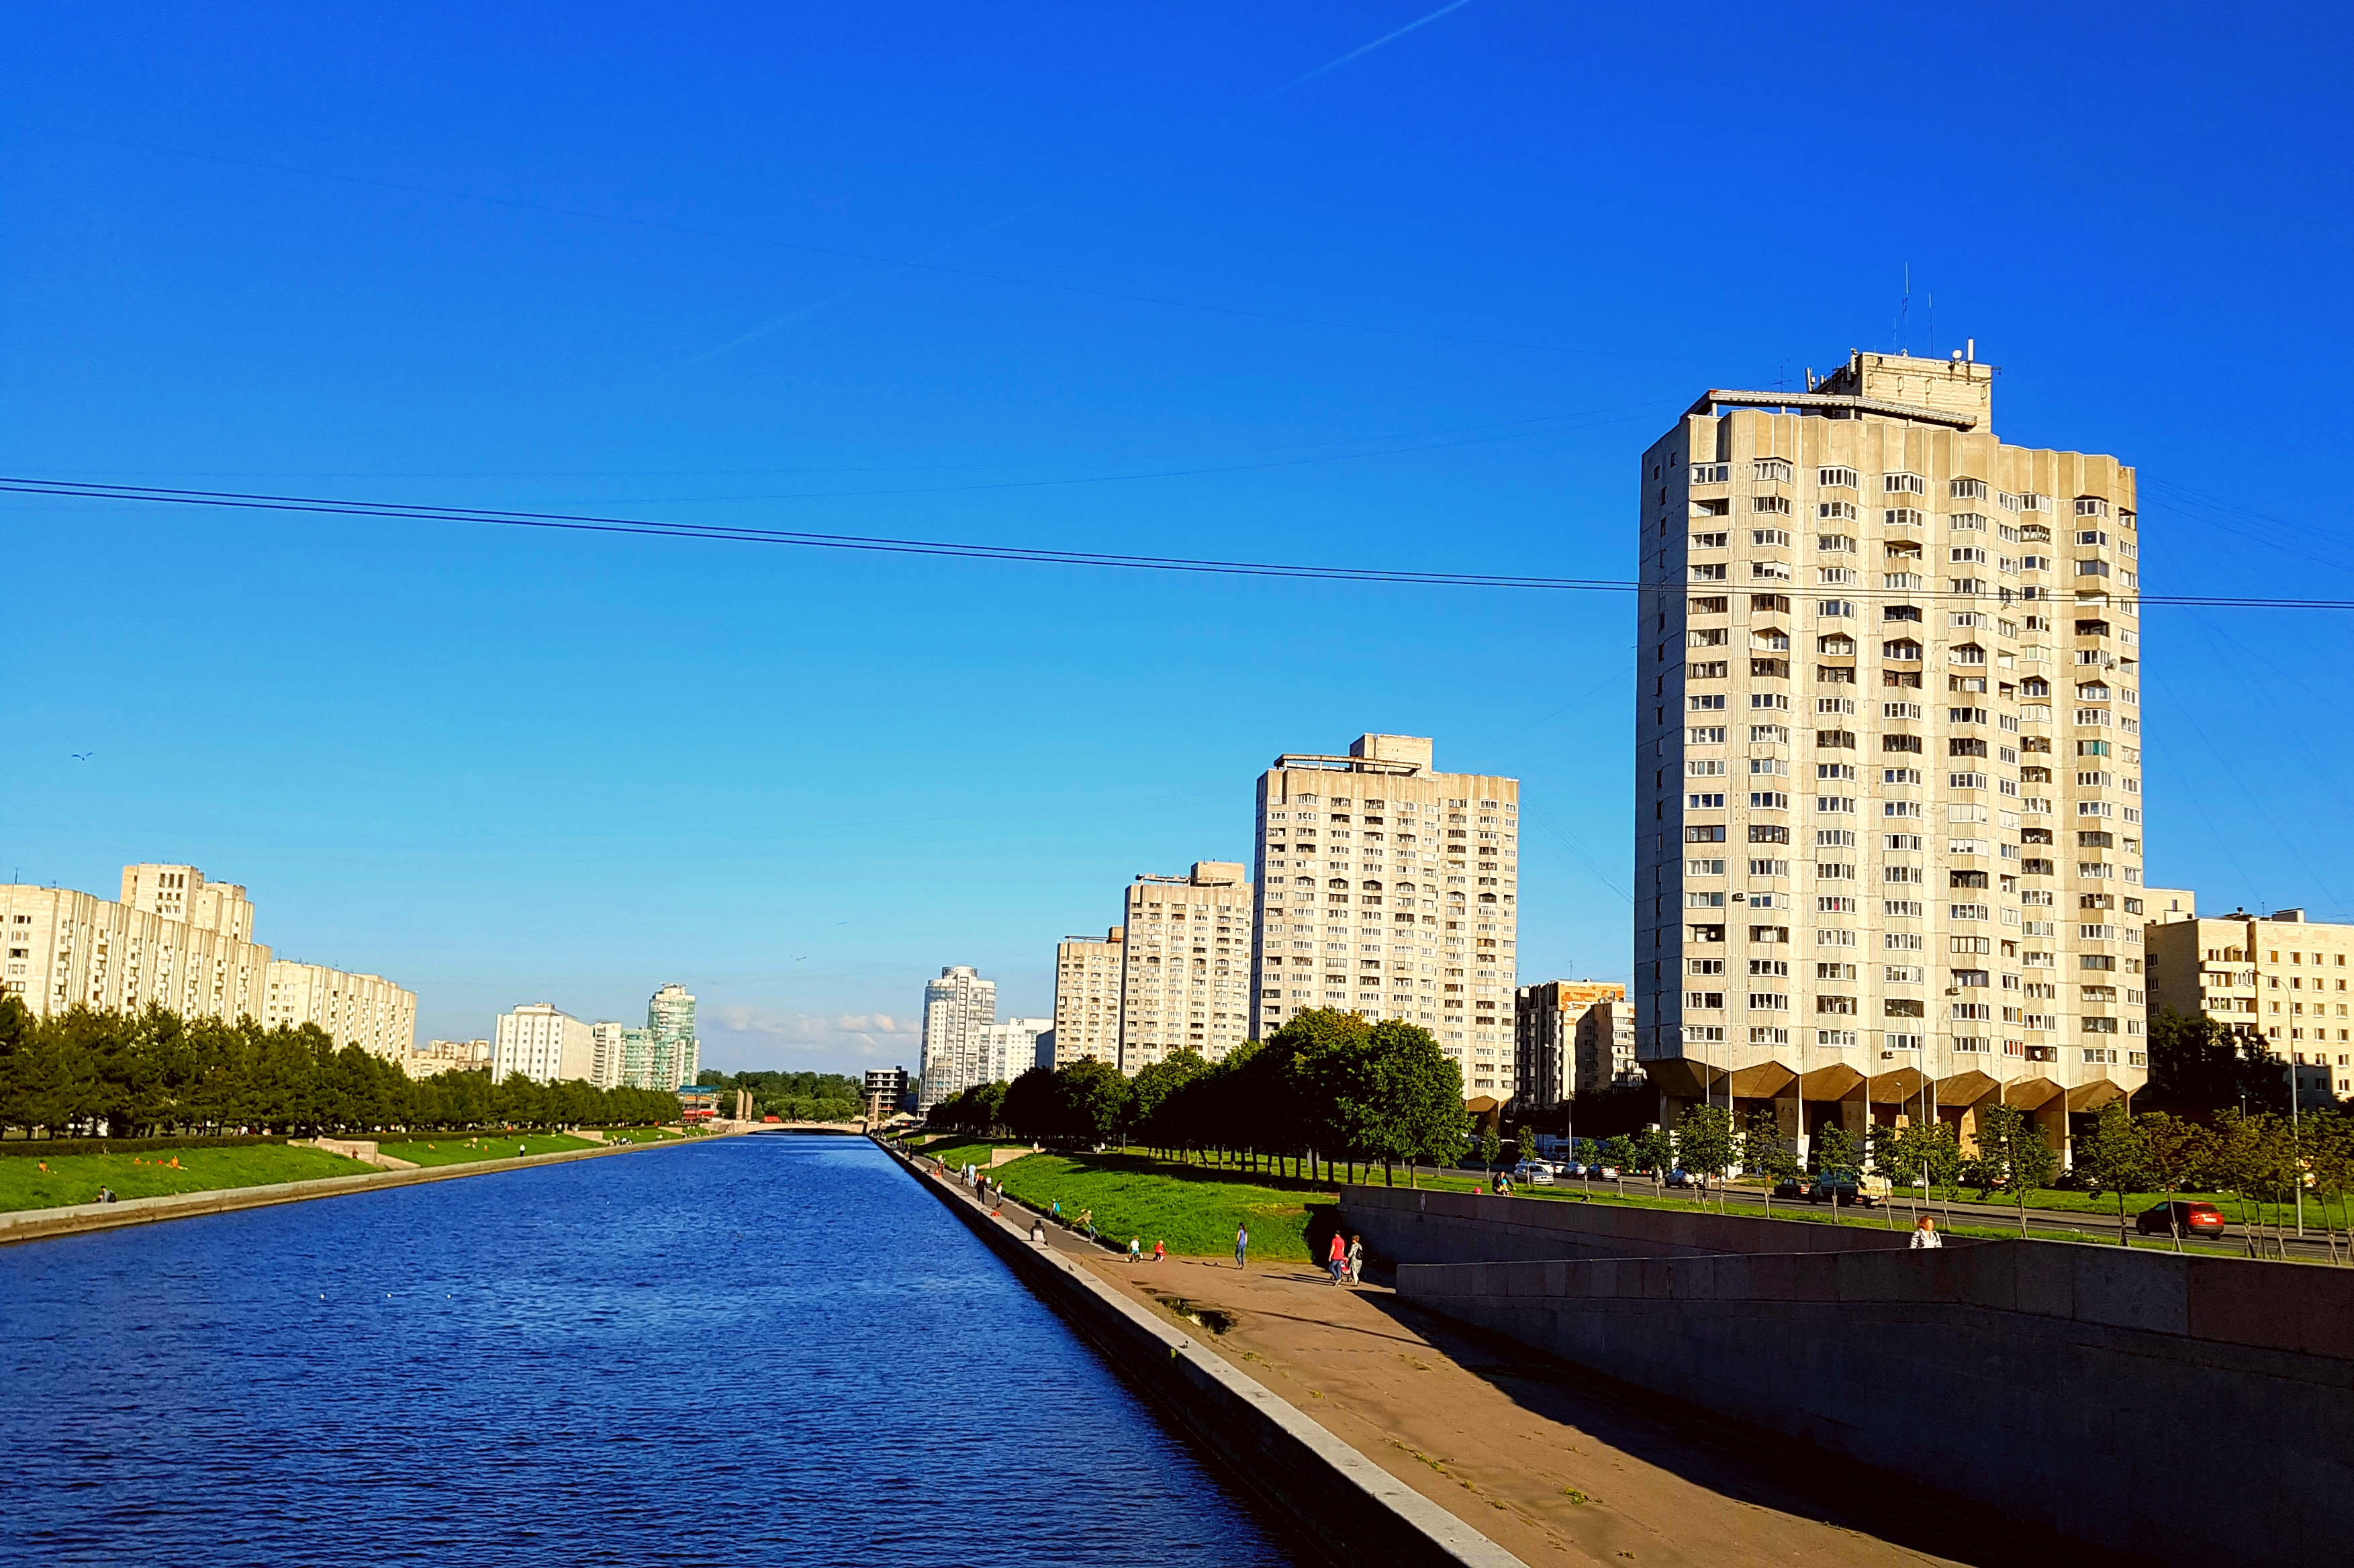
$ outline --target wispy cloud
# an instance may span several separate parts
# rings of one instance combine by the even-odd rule
[[[916,1019],[880,1013],[827,1015],[787,1012],[737,1003],[721,1007],[705,1015],[707,1032],[737,1035],[742,1052],[781,1051],[834,1057],[851,1056],[894,1061],[910,1057],[920,1038],[920,1022]]]

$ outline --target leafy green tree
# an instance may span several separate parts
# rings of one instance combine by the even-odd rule
[[[2092,1128],[2075,1139],[2073,1168],[2115,1194],[2117,1209],[2119,1245],[2129,1246],[2126,1209],[2129,1191],[2152,1180],[2150,1155],[2145,1130],[2136,1124],[2122,1098],[2103,1106]]]
[[[1129,1082],[1115,1066],[1092,1060],[1083,1060],[1060,1069],[1055,1075],[1064,1135],[1083,1147],[1117,1144],[1127,1124],[1131,1096]]]
[[[1394,1021],[1376,1025],[1370,1037],[1373,1090],[1387,1111],[1374,1122],[1382,1158],[1406,1161],[1411,1186],[1416,1165],[1424,1159],[1443,1169],[1459,1162],[1470,1130],[1470,1118],[1463,1099],[1461,1072],[1441,1050],[1428,1032],[1415,1025]]]
[[[1675,1130],[1674,1146],[1677,1161],[1687,1173],[1704,1176],[1712,1185],[1721,1187],[1723,1176],[1734,1159],[1735,1139],[1731,1112],[1712,1104],[1688,1107]],[[1701,1201],[1705,1203],[1707,1194],[1703,1192]]]
[[[2017,1203],[2021,1238],[2028,1236],[2027,1210],[2032,1190],[2047,1185],[2058,1170],[2058,1156],[2030,1117],[2016,1108],[1997,1105],[1981,1111],[1979,1131],[1980,1160],[1991,1186],[1999,1186]]]
[[[2235,1030],[2206,1013],[2184,1015],[2161,1008],[2149,1020],[2150,1080],[2144,1096],[2156,1102],[2205,1111],[2230,1109],[2285,1110],[2288,1107],[2285,1083],[2278,1059],[2253,1033]]]
[[[1620,1134],[1601,1141],[1596,1157],[1612,1168],[1623,1173],[1634,1168],[1641,1156],[1633,1135]]]
[[[1633,1135],[1630,1139],[1630,1166],[1649,1171],[1656,1183],[1663,1183],[1666,1173],[1675,1160],[1674,1139],[1664,1128],[1654,1124]]]
[[[1524,1163],[1534,1160],[1537,1153],[1536,1135],[1532,1127],[1524,1122],[1517,1130],[1517,1147],[1519,1160]]]
[[[1858,1171],[1860,1160],[1856,1137],[1843,1126],[1833,1124],[1819,1128],[1814,1139],[1815,1168],[1823,1174]]]
[[[1762,1108],[1753,1111],[1743,1129],[1738,1157],[1744,1170],[1765,1181],[1765,1211],[1769,1218],[1775,1185],[1785,1179],[1795,1179],[1802,1171],[1796,1155],[1782,1138],[1777,1113]]]
[[[2149,1181],[2161,1193],[2168,1205],[2169,1233],[2180,1252],[2183,1238],[2172,1207],[2177,1192],[2187,1190],[2213,1162],[2214,1137],[2208,1128],[2163,1112],[2147,1112],[2135,1118],[2141,1135]]]

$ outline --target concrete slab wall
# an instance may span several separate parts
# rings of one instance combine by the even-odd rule
[[[1966,1497],[2091,1544],[2168,1563],[2346,1563],[2354,1536],[2354,1271],[2038,1242],[1988,1242],[1921,1253],[1851,1246],[1767,1253],[1754,1231],[1729,1236],[1747,1249],[1571,1260],[1401,1264],[1398,1288],[1410,1300],[1618,1379]],[[1480,1220],[1450,1214],[1416,1224],[1394,1201],[1365,1205],[1350,1193],[1342,1217],[1452,1253],[1479,1245]],[[1494,1217],[1497,1248],[1535,1245],[1519,1215]],[[1656,1248],[1687,1247],[1701,1232],[1664,1226],[1634,1239]],[[1559,1233],[1583,1249],[1601,1244],[1593,1229],[1564,1225]],[[1817,1239],[1815,1228],[1759,1222],[1786,1237]]]
[[[1904,1249],[1909,1245],[1909,1226],[1892,1230],[1791,1222],[1702,1212],[1636,1208],[1552,1199],[1347,1185],[1341,1192],[1342,1224],[1364,1234],[1374,1256],[1390,1263],[1484,1262],[1512,1259],[1552,1260],[1585,1257],[1681,1256],[1749,1252],[1842,1253]]]

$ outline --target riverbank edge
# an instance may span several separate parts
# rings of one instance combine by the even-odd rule
[[[546,1153],[506,1160],[372,1172],[360,1175],[200,1192],[46,1209],[0,1212],[0,1245],[374,1191],[657,1149],[684,1147],[698,1139],[682,1139]]]
[[[1114,1366],[1303,1536],[1337,1558],[1446,1568],[1526,1568],[1522,1560],[1392,1476],[1302,1412],[1193,1340],[1093,1277],[1084,1267],[1029,1242],[1023,1231],[900,1152],[876,1142],[992,1249],[1041,1299],[1077,1329]]]

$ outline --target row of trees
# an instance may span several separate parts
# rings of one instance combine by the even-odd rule
[[[1088,1147],[1135,1141],[1171,1155],[1299,1173],[1338,1164],[1348,1173],[1378,1163],[1392,1181],[1396,1165],[1451,1165],[1462,1158],[1471,1131],[1459,1072],[1426,1030],[1404,1022],[1372,1022],[1352,1012],[1310,1011],[1288,1022],[1265,1042],[1245,1044],[1214,1064],[1188,1050],[1142,1068],[1131,1080],[1109,1064],[1084,1061],[1057,1069],[1034,1068],[1012,1082],[975,1086],[933,1108],[931,1124],[944,1129]]]
[[[696,1085],[720,1088],[724,1105],[739,1089],[751,1095],[755,1116],[775,1115],[789,1121],[849,1121],[866,1115],[862,1080],[843,1075],[814,1072],[748,1071],[732,1075],[706,1068],[697,1074]]]
[[[599,1088],[584,1082],[540,1084],[516,1075],[494,1084],[487,1071],[454,1072],[412,1081],[398,1064],[351,1046],[338,1048],[316,1025],[265,1029],[251,1020],[187,1019],[156,1006],[138,1014],[77,1009],[37,1020],[15,998],[0,999],[0,1128],[37,1135],[141,1137],[254,1130],[292,1134],[663,1123],[678,1118],[676,1097],[661,1091]]]

